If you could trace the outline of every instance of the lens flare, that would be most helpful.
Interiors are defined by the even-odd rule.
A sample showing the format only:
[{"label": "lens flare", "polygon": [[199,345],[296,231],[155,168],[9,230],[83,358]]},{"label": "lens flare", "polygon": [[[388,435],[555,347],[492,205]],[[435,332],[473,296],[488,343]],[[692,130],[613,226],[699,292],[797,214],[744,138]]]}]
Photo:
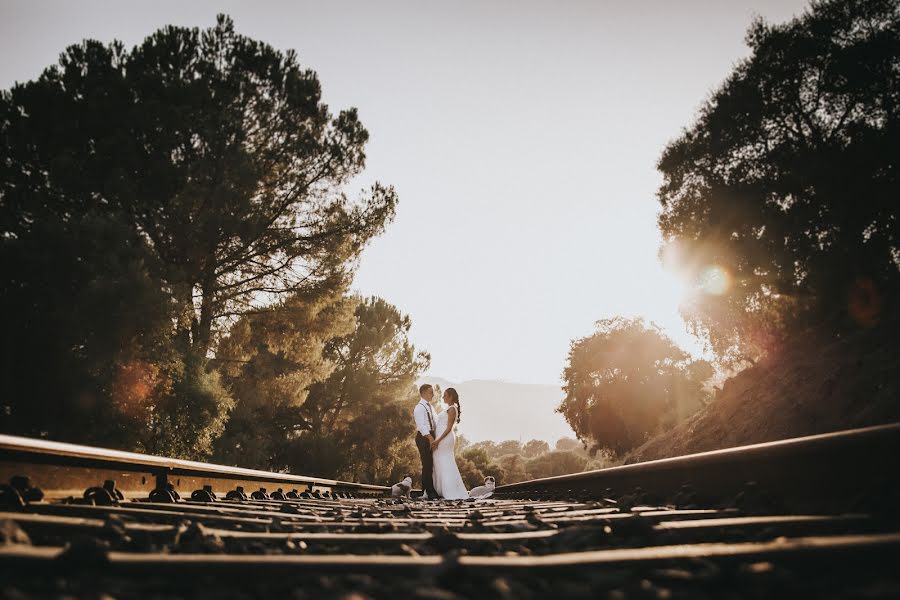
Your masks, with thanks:
[{"label": "lens flare", "polygon": [[724,294],[730,289],[731,283],[731,279],[728,273],[723,267],[713,265],[705,268],[700,274],[698,278],[698,287],[700,291],[706,294],[719,296]]},{"label": "lens flare", "polygon": [[871,279],[857,279],[849,289],[848,298],[848,313],[857,324],[864,327],[871,327],[877,324],[882,311],[882,305],[881,298],[876,285]]},{"label": "lens flare", "polygon": [[146,406],[159,382],[159,367],[142,361],[137,360],[118,365],[112,387],[112,394],[115,404],[122,413],[134,417],[146,411]]}]

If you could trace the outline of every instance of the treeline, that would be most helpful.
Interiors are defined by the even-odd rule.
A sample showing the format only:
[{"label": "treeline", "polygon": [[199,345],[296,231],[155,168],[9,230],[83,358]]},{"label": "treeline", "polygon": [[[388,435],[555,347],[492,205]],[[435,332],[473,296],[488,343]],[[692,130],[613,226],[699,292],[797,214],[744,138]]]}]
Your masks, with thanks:
[{"label": "treeline", "polygon": [[3,265],[0,431],[252,467],[382,482],[414,467],[415,450],[407,441],[408,408],[414,381],[430,360],[407,340],[411,320],[381,298],[357,298],[348,293],[360,251],[392,221],[398,200],[392,187],[376,184],[353,199],[343,189],[364,168],[367,133],[353,108],[333,114],[323,102],[317,74],[299,65],[295,56],[236,33],[230,19],[221,15],[214,27],[204,30],[165,26],[134,48],[88,40],[70,47],[36,79],[0,93],[0,260]]},{"label": "treeline", "polygon": [[485,476],[494,476],[498,486],[533,479],[580,472],[609,466],[609,455],[602,453],[592,456],[580,441],[570,438],[560,438],[552,449],[546,441],[533,439],[523,444],[515,439],[501,442],[485,441],[470,443],[461,435],[457,442],[457,463],[464,481],[469,489],[482,484]]},{"label": "treeline", "polygon": [[[813,2],[804,14],[780,26],[755,20],[746,36],[752,54],[741,62],[705,102],[695,122],[665,148],[657,166],[664,180],[658,192],[662,260],[692,284],[694,292],[681,311],[694,333],[704,341],[722,372],[739,370],[762,361],[775,361],[797,340],[835,340],[866,330],[873,345],[897,349],[900,288],[900,163],[900,84],[900,5],[894,0],[824,0]],[[573,341],[564,375],[566,396],[559,408],[579,437],[592,447],[620,454],[667,429],[711,399],[712,365],[691,359],[655,327],[634,319],[614,318],[600,321],[595,334]],[[815,358],[816,344],[790,352]]]}]

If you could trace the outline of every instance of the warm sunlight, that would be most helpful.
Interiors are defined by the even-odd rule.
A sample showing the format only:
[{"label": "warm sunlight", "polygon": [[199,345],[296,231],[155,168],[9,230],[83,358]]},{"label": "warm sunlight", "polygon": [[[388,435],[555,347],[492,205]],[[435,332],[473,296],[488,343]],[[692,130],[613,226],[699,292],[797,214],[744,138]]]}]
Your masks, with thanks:
[{"label": "warm sunlight", "polygon": [[727,270],[720,266],[716,265],[712,265],[703,269],[698,278],[697,285],[697,289],[705,294],[718,296],[726,293],[731,285],[731,278]]},{"label": "warm sunlight", "polygon": [[900,503],[900,158],[900,108],[893,79],[900,64],[900,0],[584,1],[225,1],[0,0],[0,512],[0,597],[164,597],[515,598],[900,597],[900,529],[890,510]]},{"label": "warm sunlight", "polygon": [[662,268],[661,275],[657,283],[658,294],[655,300],[658,305],[658,309],[660,313],[671,310],[673,306],[678,310],[684,302],[689,299],[695,288],[690,282],[688,277],[672,268]]},{"label": "warm sunlight", "polygon": [[714,296],[720,296],[726,293],[732,286],[731,276],[726,268],[715,264],[702,265],[693,272],[689,272],[686,265],[690,265],[691,261],[684,256],[684,250],[675,243],[668,243],[660,250],[660,258],[665,276],[659,283],[660,299],[660,308],[665,308],[664,304],[669,304],[673,298],[679,308],[686,301],[700,294]]},{"label": "warm sunlight", "polygon": [[660,309],[669,311],[674,304],[676,311],[697,292],[698,288],[697,282],[685,268],[686,261],[684,257],[682,248],[675,242],[668,242],[661,247],[659,253],[659,261],[662,267],[659,288],[660,295],[658,299]]}]

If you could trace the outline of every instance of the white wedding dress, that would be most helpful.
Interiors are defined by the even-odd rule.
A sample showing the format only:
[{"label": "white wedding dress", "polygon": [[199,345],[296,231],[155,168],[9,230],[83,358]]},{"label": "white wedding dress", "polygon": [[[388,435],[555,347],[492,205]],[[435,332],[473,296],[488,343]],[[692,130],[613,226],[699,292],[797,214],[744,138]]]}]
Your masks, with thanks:
[{"label": "white wedding dress", "polygon": [[[435,490],[441,498],[453,500],[459,500],[468,498],[468,492],[462,479],[455,458],[455,432],[451,429],[450,433],[441,441],[433,453],[433,477]],[[443,411],[437,415],[436,431],[439,436],[446,430],[448,421],[448,411]]]}]

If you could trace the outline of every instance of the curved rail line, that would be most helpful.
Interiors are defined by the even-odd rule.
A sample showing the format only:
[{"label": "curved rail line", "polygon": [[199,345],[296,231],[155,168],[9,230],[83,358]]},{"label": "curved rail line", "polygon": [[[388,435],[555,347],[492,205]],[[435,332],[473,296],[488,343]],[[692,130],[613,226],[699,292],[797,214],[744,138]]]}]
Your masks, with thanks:
[{"label": "curved rail line", "polygon": [[[726,449],[592,471],[533,480],[499,486],[494,495],[499,498],[599,498],[639,490],[642,499],[660,502],[680,494],[691,494],[697,502],[711,504],[746,491],[749,483],[774,495],[792,510],[839,511],[865,493],[878,494],[886,487],[895,486],[900,472],[900,423],[896,423]],[[147,498],[154,489],[174,489],[180,497],[190,496],[193,491],[206,488],[221,496],[240,487],[249,495],[260,488],[267,492],[286,489],[290,492],[382,497],[390,494],[390,487],[249,469],[0,434],[0,482],[23,475],[49,499],[81,495],[87,487],[110,482],[127,498]]]},{"label": "curved rail line", "polygon": [[863,495],[881,493],[885,487],[895,487],[900,476],[900,423],[890,424],[738,447],[499,486],[496,490],[498,497],[525,498],[531,497],[600,496],[609,491],[625,491],[640,488],[646,497],[658,499],[671,498],[680,492],[693,494],[699,502],[717,502],[747,490],[750,481],[756,489],[766,490],[791,510],[833,511],[843,509]]},{"label": "curved rail line", "polygon": [[900,423],[731,449],[501,486],[488,500],[432,502],[389,498],[388,487],[252,470],[0,435],[0,483],[0,519],[0,581],[7,596],[212,597],[276,596],[486,598],[615,598],[818,597],[896,597],[900,592],[896,560],[900,553],[900,523],[895,516],[900,494]]},{"label": "curved rail line", "polygon": [[262,488],[269,492],[284,488],[290,493],[351,494],[364,497],[381,497],[390,492],[390,487],[348,482],[161,457],[73,444],[6,435],[0,435],[0,481],[7,481],[16,476],[24,476],[48,498],[62,498],[81,495],[88,486],[100,486],[106,482],[114,482],[114,487],[128,498],[149,498],[150,493],[158,489],[174,489],[182,496],[190,496],[193,491],[208,488],[221,495],[241,487],[248,495]]}]

